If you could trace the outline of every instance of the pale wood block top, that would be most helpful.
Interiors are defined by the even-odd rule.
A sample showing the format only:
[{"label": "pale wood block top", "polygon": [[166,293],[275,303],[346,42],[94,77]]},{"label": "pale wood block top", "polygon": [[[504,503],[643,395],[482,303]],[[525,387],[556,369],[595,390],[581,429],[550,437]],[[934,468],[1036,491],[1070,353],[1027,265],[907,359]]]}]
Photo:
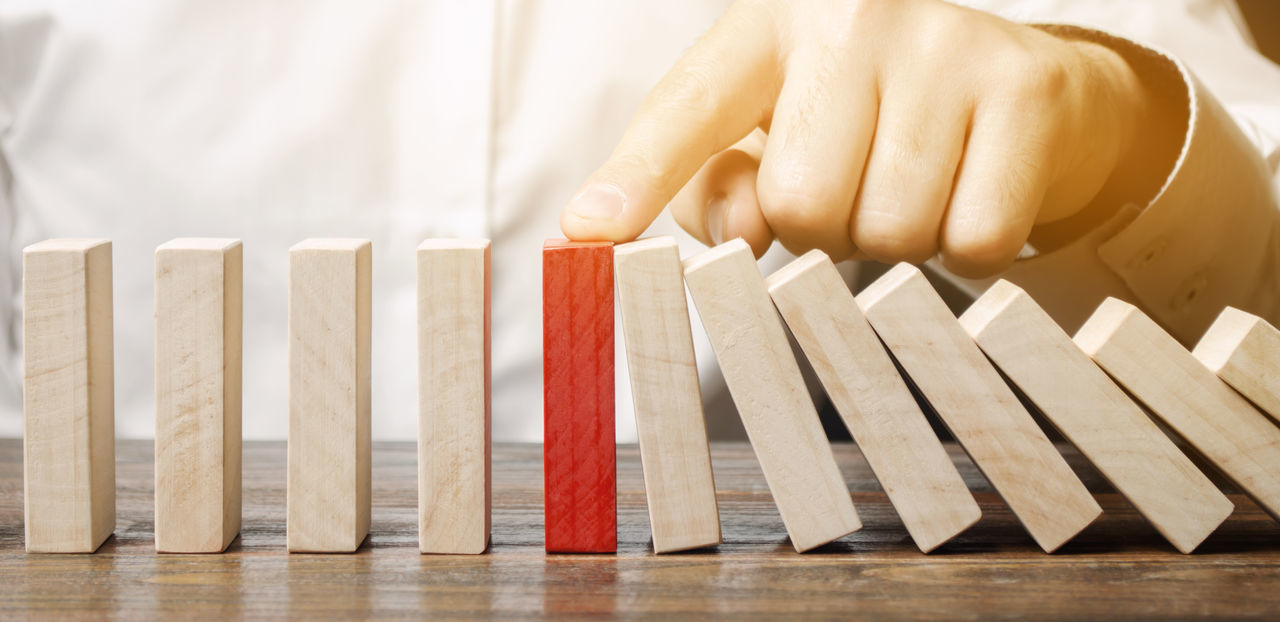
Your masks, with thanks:
[{"label": "pale wood block top", "polygon": [[1274,419],[1280,422],[1280,331],[1260,317],[1231,307],[1226,307],[1193,349],[1193,355],[1211,370]]},{"label": "pale wood block top", "polygon": [[987,354],[1039,409],[1180,552],[1190,553],[1231,514],[1234,506],[1216,487],[1070,338],[1024,290],[1002,279],[990,288],[960,318],[961,324]]},{"label": "pale wood block top", "polygon": [[857,442],[918,547],[927,553],[977,523],[982,513],[906,385],[856,303],[834,264],[824,253],[815,249],[785,266],[766,279],[771,296],[804,351],[851,434]]},{"label": "pale wood block top", "polygon": [[111,240],[103,238],[55,238],[34,243],[24,248],[24,254],[29,254],[51,252],[86,252],[96,247],[105,245],[110,246]]},{"label": "pale wood block top", "polygon": [[297,243],[290,247],[290,252],[295,252],[312,250],[329,251],[346,251],[355,252],[366,247],[371,247],[371,241],[367,239],[355,238],[308,238]]},{"label": "pale wood block top", "polygon": [[215,251],[224,252],[241,245],[241,240],[229,238],[175,238],[158,246],[156,250],[157,254],[166,251]]}]

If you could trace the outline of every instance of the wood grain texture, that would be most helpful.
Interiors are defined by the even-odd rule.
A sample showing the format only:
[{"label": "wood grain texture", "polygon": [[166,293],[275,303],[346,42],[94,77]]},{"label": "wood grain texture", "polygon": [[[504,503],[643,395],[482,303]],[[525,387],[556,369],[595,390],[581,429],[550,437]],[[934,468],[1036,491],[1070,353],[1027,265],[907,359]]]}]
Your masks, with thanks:
[{"label": "wood grain texture", "polygon": [[1108,297],[1077,333],[1073,340],[1131,394],[1252,497],[1275,518],[1280,519],[1280,428],[1233,390],[1151,319],[1131,304]]},{"label": "wood grain texture", "polygon": [[1227,306],[1194,347],[1193,355],[1216,374],[1276,421],[1280,423],[1280,331],[1258,316]]},{"label": "wood grain texture", "polygon": [[370,517],[371,297],[372,249],[370,240],[314,238],[295,244],[289,252],[289,396],[287,542],[290,552],[350,552],[357,549],[368,533]]},{"label": "wood grain texture", "polygon": [[436,240],[425,240],[417,249],[418,343],[419,378],[418,409],[418,506],[419,550],[423,553],[480,554],[488,547],[491,527],[491,252],[489,240]]},{"label": "wood grain texture", "polygon": [[683,261],[685,278],[704,327],[718,359],[728,387],[795,549],[803,553],[860,529],[862,525],[840,473],[780,321],[749,246],[737,238]]},{"label": "wood grain texture", "polygon": [[712,443],[713,456],[725,541],[710,551],[654,555],[651,548],[639,452],[633,444],[618,446],[619,551],[616,555],[546,555],[543,550],[541,448],[537,445],[494,444],[494,519],[491,552],[478,556],[423,556],[418,553],[415,446],[411,443],[374,443],[374,514],[370,536],[356,554],[289,555],[285,549],[286,448],[283,442],[245,442],[245,529],[224,555],[156,555],[153,549],[152,444],[123,439],[118,446],[119,529],[94,555],[28,555],[22,551],[22,441],[0,438],[0,597],[6,618],[71,620],[192,618],[344,620],[366,618],[564,619],[569,618],[723,618],[956,619],[1159,620],[1192,618],[1271,619],[1280,607],[1280,527],[1246,497],[1231,491],[1238,511],[1189,557],[1178,553],[1070,447],[1060,446],[1105,509],[1104,516],[1054,556],[1044,555],[959,448],[947,442],[948,451],[984,511],[979,523],[928,556],[919,553],[855,445],[835,442],[832,450],[866,524],[861,531],[801,556],[793,551],[750,447],[743,443]]},{"label": "wood grain texture", "polygon": [[112,242],[102,239],[52,239],[29,246],[23,251],[23,397],[25,454],[25,545],[28,552],[86,553],[95,551],[115,528],[114,388],[113,359]]},{"label": "wood grain texture", "polygon": [[618,301],[620,307],[653,540],[655,553],[663,553],[719,545],[721,532],[699,382],[678,247],[672,237],[660,237],[617,246],[614,255]]},{"label": "wood grain texture", "polygon": [[1101,509],[1012,392],[964,330],[917,267],[899,263],[855,298],[874,329],[941,419],[1046,552],[1052,552],[1083,530],[1101,513]]},{"label": "wood grain texture", "polygon": [[241,522],[241,365],[242,341],[242,245],[238,239],[180,238],[163,244],[156,250],[155,331],[156,447],[155,546],[161,552],[210,553],[223,551],[238,534]]},{"label": "wood grain texture", "polygon": [[982,513],[889,357],[859,308],[832,261],[822,251],[812,250],[765,279],[774,302],[808,358],[833,403],[917,545],[923,552],[930,552],[977,522]]},{"label": "wood grain texture", "polygon": [[1100,471],[1180,552],[1190,553],[1231,514],[1233,505],[1116,384],[1073,343],[1070,338],[1026,292],[1003,279],[995,284],[962,315],[959,321],[987,355],[1035,405],[1042,414],[1097,467]]},{"label": "wood grain texture", "polygon": [[581,553],[615,552],[617,543],[614,384],[614,331],[612,245],[608,243],[579,243],[548,239],[543,248],[543,326],[545,506],[545,545],[548,552]]}]

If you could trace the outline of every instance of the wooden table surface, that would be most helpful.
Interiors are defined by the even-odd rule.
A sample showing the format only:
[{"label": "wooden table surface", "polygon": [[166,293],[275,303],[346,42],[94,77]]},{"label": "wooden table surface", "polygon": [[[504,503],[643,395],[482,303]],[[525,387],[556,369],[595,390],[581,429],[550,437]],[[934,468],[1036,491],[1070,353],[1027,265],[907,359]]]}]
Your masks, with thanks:
[{"label": "wooden table surface", "polygon": [[835,451],[865,526],[861,531],[803,556],[793,552],[752,453],[744,443],[712,447],[725,543],[712,550],[660,556],[651,554],[638,451],[627,445],[618,450],[619,552],[615,555],[547,555],[542,551],[541,454],[537,445],[495,445],[492,544],[489,554],[465,557],[423,556],[416,549],[416,454],[412,443],[375,444],[373,532],[357,554],[288,554],[285,549],[285,444],[246,442],[244,456],[244,518],[242,535],[221,555],[157,555],[153,548],[153,471],[151,442],[123,441],[117,445],[118,514],[116,534],[94,555],[28,555],[23,550],[21,441],[0,439],[0,618],[169,618],[205,615],[229,618],[407,617],[428,615],[466,617],[620,617],[721,616],[769,618],[796,613],[833,618],[1147,618],[1280,615],[1280,526],[1244,496],[1231,494],[1237,512],[1191,556],[1178,554],[1072,450],[1063,450],[1104,506],[1104,517],[1053,556],[1041,552],[963,454],[952,446],[952,455],[982,506],[984,518],[968,532],[926,557],[915,548],[854,445],[838,444]]}]

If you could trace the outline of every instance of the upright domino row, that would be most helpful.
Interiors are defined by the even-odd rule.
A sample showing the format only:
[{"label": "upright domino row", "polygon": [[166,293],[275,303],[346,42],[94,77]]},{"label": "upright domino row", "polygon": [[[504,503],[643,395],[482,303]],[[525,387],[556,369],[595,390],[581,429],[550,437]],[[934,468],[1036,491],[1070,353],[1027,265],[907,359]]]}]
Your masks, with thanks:
[{"label": "upright domino row", "polygon": [[[685,295],[690,291],[794,548],[803,552],[858,530],[862,525],[807,393],[778,313],[790,329],[920,550],[930,552],[976,523],[981,512],[906,385],[916,386],[1042,549],[1052,552],[1096,519],[1101,509],[1018,400],[1013,385],[1180,551],[1189,553],[1228,516],[1234,507],[1129,397],[1134,397],[1275,517],[1280,517],[1280,429],[1258,409],[1280,419],[1280,332],[1258,318],[1228,308],[1191,354],[1132,305],[1108,299],[1072,340],[1020,288],[1000,281],[956,319],[916,268],[901,264],[854,298],[825,254],[811,251],[765,280],[745,243],[735,240],[683,261],[670,237],[620,245],[548,241],[543,250],[545,548],[550,552],[613,552],[617,546],[613,371],[615,282],[627,352],[655,552],[662,553],[716,545],[721,532]],[[24,251],[26,546],[31,552],[92,552],[113,532],[115,513],[112,348],[111,247],[107,240],[61,239],[35,244]],[[156,251],[156,548],[163,552],[222,552],[241,529],[240,421],[242,249],[237,239],[176,239]],[[370,377],[371,246],[367,240],[311,239],[290,249],[290,340],[287,540],[289,551],[354,551],[368,535],[371,508]],[[490,527],[490,254],[488,241],[427,240],[417,250],[419,318],[419,540],[422,553],[482,553],[488,546]]]}]

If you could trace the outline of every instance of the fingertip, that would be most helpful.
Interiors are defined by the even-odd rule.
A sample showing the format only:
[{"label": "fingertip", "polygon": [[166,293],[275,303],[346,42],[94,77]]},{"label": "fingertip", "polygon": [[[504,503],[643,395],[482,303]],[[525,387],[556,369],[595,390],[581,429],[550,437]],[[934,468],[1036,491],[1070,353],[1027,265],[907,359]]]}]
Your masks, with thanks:
[{"label": "fingertip", "polygon": [[601,241],[624,242],[635,238],[639,232],[632,232],[625,218],[627,203],[626,195],[616,186],[607,183],[591,182],[572,198],[562,211],[560,219],[560,226],[567,239],[582,241]]}]

